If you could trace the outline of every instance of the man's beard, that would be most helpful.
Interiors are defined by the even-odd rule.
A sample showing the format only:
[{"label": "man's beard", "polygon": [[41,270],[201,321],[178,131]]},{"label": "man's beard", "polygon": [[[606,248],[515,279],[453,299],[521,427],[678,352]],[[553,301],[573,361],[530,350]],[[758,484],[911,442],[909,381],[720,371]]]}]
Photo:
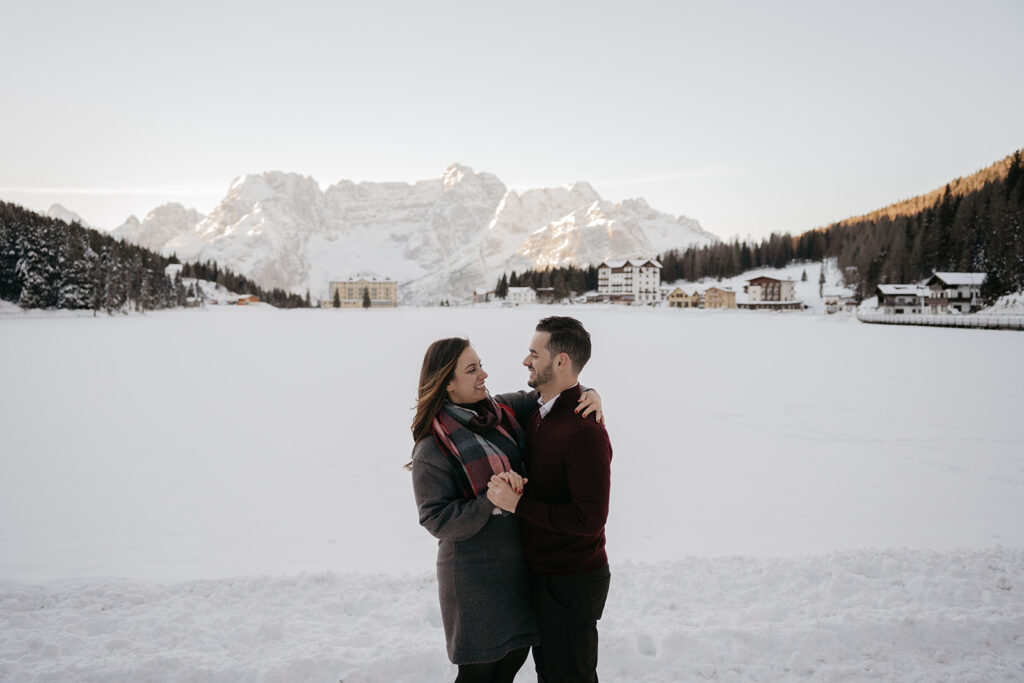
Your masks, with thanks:
[{"label": "man's beard", "polygon": [[553,369],[553,360],[548,365],[540,370],[535,370],[535,379],[531,380],[528,380],[527,384],[532,388],[536,388],[541,385],[551,382],[554,378]]}]

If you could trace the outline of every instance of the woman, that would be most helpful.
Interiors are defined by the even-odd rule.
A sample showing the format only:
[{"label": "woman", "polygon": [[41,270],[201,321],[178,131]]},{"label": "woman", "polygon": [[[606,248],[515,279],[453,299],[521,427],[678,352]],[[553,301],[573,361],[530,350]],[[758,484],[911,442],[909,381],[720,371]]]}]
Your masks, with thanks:
[{"label": "woman", "polygon": [[[411,465],[420,524],[439,540],[437,572],[442,615],[449,659],[460,668],[455,683],[511,683],[527,656],[530,647],[539,641],[530,595],[528,571],[523,558],[517,518],[498,509],[486,499],[487,483],[493,474],[503,474],[520,493],[525,482],[521,475],[526,436],[511,408],[496,402],[488,393],[484,382],[488,376],[467,339],[451,338],[436,341],[427,349],[421,370],[418,402],[412,429],[415,443]],[[588,412],[600,408],[596,393],[590,392],[580,406]],[[529,393],[511,394],[521,412],[530,410]]]}]

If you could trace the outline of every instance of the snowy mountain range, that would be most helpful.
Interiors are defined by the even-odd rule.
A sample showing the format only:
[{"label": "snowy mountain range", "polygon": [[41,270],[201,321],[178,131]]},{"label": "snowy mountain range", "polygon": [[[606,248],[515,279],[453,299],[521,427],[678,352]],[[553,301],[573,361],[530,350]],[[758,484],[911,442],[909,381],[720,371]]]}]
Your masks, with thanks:
[{"label": "snowy mountain range", "polygon": [[324,296],[329,282],[367,271],[398,281],[400,303],[413,304],[468,298],[474,289],[493,286],[501,272],[554,266],[599,264],[602,260],[653,256],[668,249],[711,244],[719,240],[691,218],[672,216],[652,209],[642,198],[615,203],[603,200],[588,183],[518,192],[508,189],[496,176],[453,163],[440,178],[410,183],[341,181],[324,189],[311,177],[276,171],[237,177],[224,198],[208,216],[174,203],[156,208],[141,221],[133,216],[112,232],[115,236],[187,260],[213,260],[270,288]]},{"label": "snowy mountain range", "polygon": [[84,227],[89,227],[87,223],[76,213],[66,208],[59,203],[55,203],[46,211],[46,216],[64,221],[67,223],[77,223]]}]

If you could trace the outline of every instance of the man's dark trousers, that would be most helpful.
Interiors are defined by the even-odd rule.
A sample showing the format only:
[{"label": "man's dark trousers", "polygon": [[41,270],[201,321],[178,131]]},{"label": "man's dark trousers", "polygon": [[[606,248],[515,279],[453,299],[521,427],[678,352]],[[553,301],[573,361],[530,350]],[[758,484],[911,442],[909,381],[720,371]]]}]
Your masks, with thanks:
[{"label": "man's dark trousers", "polygon": [[598,637],[597,622],[602,616],[610,584],[610,573],[607,565],[597,570],[575,575],[533,575],[533,597],[540,627],[541,645],[533,647],[533,652],[539,683],[597,683]]}]

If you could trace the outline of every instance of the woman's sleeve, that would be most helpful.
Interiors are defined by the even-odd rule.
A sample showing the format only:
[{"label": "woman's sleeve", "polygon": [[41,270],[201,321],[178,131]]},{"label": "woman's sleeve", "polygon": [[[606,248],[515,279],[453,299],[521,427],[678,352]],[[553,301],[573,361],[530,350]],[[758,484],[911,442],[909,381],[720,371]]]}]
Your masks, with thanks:
[{"label": "woman's sleeve", "polygon": [[486,525],[495,506],[486,498],[486,491],[472,501],[464,497],[454,475],[449,469],[441,467],[414,455],[412,469],[413,486],[419,513],[419,523],[438,539],[456,541],[472,538]]},{"label": "woman's sleeve", "polygon": [[517,420],[520,424],[524,424],[532,412],[538,408],[538,393],[534,390],[530,391],[520,390],[521,391],[499,394],[493,397],[496,402],[509,406],[512,410]]}]

